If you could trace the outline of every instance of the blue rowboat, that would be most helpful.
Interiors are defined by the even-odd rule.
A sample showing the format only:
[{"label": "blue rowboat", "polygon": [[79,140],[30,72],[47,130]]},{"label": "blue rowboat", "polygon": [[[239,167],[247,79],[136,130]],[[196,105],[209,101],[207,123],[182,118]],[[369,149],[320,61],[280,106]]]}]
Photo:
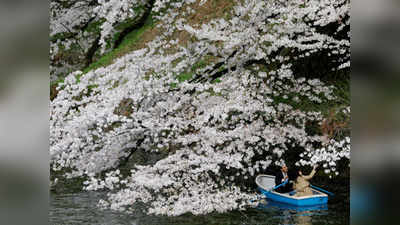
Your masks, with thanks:
[{"label": "blue rowboat", "polygon": [[328,200],[328,195],[312,187],[313,195],[309,196],[305,196],[299,197],[292,195],[289,193],[279,193],[274,190],[275,184],[275,176],[267,175],[258,175],[256,178],[256,183],[260,192],[266,196],[266,198],[276,202],[284,203],[296,206],[312,206],[316,205],[327,204]]}]

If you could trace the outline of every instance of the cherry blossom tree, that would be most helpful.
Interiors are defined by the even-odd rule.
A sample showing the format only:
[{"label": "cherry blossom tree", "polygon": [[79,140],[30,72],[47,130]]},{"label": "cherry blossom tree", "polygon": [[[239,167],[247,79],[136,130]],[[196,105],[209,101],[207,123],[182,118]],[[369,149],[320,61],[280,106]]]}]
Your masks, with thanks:
[{"label": "cherry blossom tree", "polygon": [[[57,97],[51,101],[50,138],[51,171],[63,171],[68,178],[83,177],[85,190],[108,190],[108,198],[101,201],[100,206],[123,211],[135,210],[135,204],[141,202],[148,204],[148,213],[170,215],[180,215],[184,213],[202,214],[245,208],[255,196],[254,191],[243,185],[243,181],[250,180],[268,167],[282,163],[285,155],[296,149],[302,150],[295,164],[303,166],[321,163],[325,173],[333,177],[340,174],[336,167],[339,161],[350,159],[350,143],[349,132],[323,134],[318,128],[328,120],[320,106],[336,104],[334,115],[346,118],[350,116],[349,103],[343,100],[338,87],[323,81],[321,71],[310,71],[306,74],[297,68],[305,60],[317,56],[329,61],[324,67],[328,73],[348,74],[350,64],[349,1],[343,0],[248,0],[236,1],[229,18],[216,18],[206,24],[194,25],[187,22],[187,17],[194,13],[193,4],[203,4],[207,1],[185,0],[178,1],[158,0],[151,2],[131,0],[117,1],[98,1],[99,6],[93,11],[107,20],[102,27],[102,37],[106,37],[114,22],[133,16],[135,12],[129,9],[139,4],[151,4],[154,17],[163,33],[147,44],[145,48],[131,52],[106,67],[102,67],[84,74],[80,71],[73,72],[59,85]],[[165,153],[165,157],[150,165],[136,165],[127,172],[120,169],[139,150],[150,153]],[[183,46],[178,39],[173,39],[174,32],[186,32],[191,38]],[[197,63],[210,58],[214,59],[202,67],[194,67]],[[191,70],[191,77],[183,80],[181,75]],[[174,49],[173,53],[167,53],[169,49]]]}]

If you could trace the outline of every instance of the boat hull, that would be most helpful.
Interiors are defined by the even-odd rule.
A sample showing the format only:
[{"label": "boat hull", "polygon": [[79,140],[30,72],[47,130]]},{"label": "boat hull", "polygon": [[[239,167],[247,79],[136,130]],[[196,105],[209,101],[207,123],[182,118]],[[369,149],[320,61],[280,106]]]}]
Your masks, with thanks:
[{"label": "boat hull", "polygon": [[328,205],[326,204],[322,204],[307,206],[298,206],[284,203],[280,202],[276,202],[269,199],[267,200],[269,201],[263,202],[258,204],[257,208],[261,209],[276,208],[283,210],[293,210],[298,212],[315,211],[321,211],[328,210]]},{"label": "boat hull", "polygon": [[273,201],[280,202],[292,205],[299,206],[311,206],[316,205],[327,204],[328,200],[328,196],[323,194],[319,194],[311,196],[305,197],[300,197],[288,196],[288,194],[284,194],[278,193],[274,191],[268,191],[264,189],[259,187],[260,192],[265,195],[267,199],[269,199]]}]

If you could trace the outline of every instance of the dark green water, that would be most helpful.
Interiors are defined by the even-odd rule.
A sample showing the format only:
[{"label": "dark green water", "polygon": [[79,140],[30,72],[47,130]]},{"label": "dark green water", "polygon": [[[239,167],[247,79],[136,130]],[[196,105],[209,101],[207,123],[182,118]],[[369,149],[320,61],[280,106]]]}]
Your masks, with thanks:
[{"label": "dark green water", "polygon": [[115,225],[195,225],[206,224],[217,225],[234,224],[240,225],[261,224],[276,225],[280,224],[285,225],[293,224],[300,225],[344,225],[349,224],[349,211],[347,206],[340,199],[328,204],[328,209],[304,212],[298,212],[294,210],[277,208],[278,207],[252,208],[245,211],[237,211],[221,214],[211,214],[203,216],[194,216],[190,214],[184,215],[177,217],[151,216],[138,212],[134,214],[126,214],[101,210],[96,207],[97,201],[103,197],[103,193],[89,192],[80,192],[71,194],[50,194],[49,222],[56,225],[71,224]]}]

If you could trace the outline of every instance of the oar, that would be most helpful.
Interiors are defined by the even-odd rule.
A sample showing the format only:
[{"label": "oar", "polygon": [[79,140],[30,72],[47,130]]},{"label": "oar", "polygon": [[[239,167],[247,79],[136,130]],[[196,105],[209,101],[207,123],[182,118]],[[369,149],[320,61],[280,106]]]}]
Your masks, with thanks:
[{"label": "oar", "polygon": [[288,182],[288,180],[287,180],[282,183],[278,185],[271,189],[273,190],[270,191],[275,190],[280,187],[287,184]]},{"label": "oar", "polygon": [[332,196],[334,196],[334,194],[328,191],[323,189],[310,184],[310,188],[311,187],[327,194],[328,194]]}]

